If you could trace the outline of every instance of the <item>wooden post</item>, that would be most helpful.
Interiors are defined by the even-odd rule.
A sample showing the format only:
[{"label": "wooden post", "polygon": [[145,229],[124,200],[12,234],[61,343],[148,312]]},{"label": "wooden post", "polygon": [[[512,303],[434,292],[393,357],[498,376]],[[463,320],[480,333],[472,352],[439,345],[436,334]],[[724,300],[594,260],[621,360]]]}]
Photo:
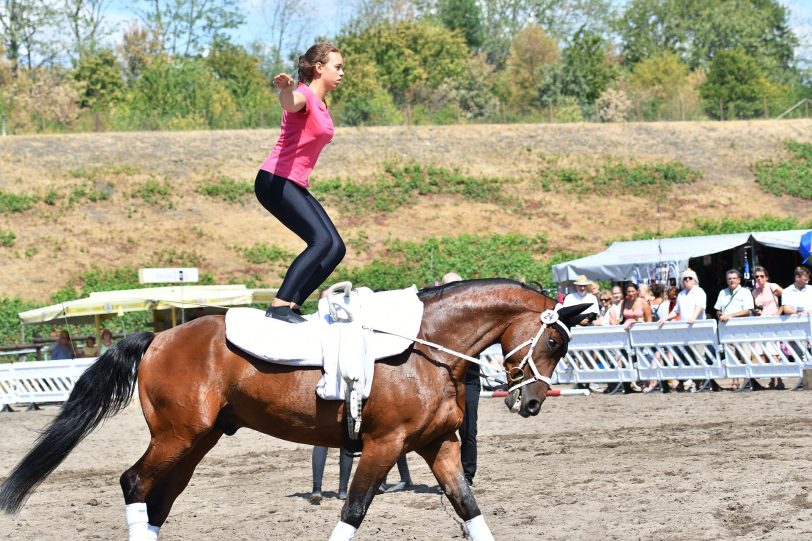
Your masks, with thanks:
[{"label": "wooden post", "polygon": [[40,114],[40,132],[44,132],[45,130],[45,117],[44,112],[41,111]]},{"label": "wooden post", "polygon": [[260,110],[259,113],[259,118],[260,128],[265,128],[265,115],[264,110]]},{"label": "wooden post", "polygon": [[100,114],[98,111],[94,111],[94,116],[95,132],[100,132],[101,130],[101,123]]},{"label": "wooden post", "polygon": [[723,101],[721,98],[719,101],[719,105],[720,121],[724,121],[724,110]]},{"label": "wooden post", "polygon": [[764,119],[768,119],[769,117],[769,113],[766,96],[764,96],[763,99]]},{"label": "wooden post", "polygon": [[551,123],[552,124],[554,120],[554,111],[552,102],[551,102],[548,107],[549,117],[549,123]]},{"label": "wooden post", "polygon": [[806,98],[804,102],[804,117],[807,118],[809,117],[809,109],[810,99]]},{"label": "wooden post", "polygon": [[802,383],[804,391],[808,391],[812,390],[812,368],[806,368],[802,370]]}]

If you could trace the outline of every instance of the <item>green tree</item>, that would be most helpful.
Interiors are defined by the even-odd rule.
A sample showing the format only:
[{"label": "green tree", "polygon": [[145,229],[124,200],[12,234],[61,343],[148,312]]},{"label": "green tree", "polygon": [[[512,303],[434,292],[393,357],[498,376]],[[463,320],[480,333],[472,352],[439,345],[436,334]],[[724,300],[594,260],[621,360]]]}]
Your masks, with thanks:
[{"label": "green tree", "polygon": [[577,32],[570,43],[563,51],[562,60],[564,68],[562,84],[562,94],[574,97],[584,104],[594,104],[595,100],[601,95],[618,76],[619,71],[609,50],[607,41],[598,35],[588,30],[582,30]]},{"label": "green tree", "polygon": [[685,118],[688,105],[695,103],[697,93],[688,66],[680,61],[679,57],[674,52],[661,52],[634,65],[633,69],[627,80],[630,92],[640,105],[638,110],[651,120]]},{"label": "green tree", "polygon": [[427,20],[394,25],[386,24],[360,31],[351,31],[337,37],[337,45],[348,60],[348,74],[353,62],[366,62],[376,66],[381,87],[391,94],[395,103],[399,105],[410,103],[415,92],[422,85],[436,90],[444,81],[457,79],[465,70],[468,48],[461,34],[457,31],[450,31],[443,26]]},{"label": "green tree", "polygon": [[445,26],[452,30],[459,30],[465,38],[466,42],[470,48],[475,50],[481,47],[484,41],[484,32],[482,26],[482,14],[481,9],[477,0],[443,0],[438,4],[439,17]]},{"label": "green tree", "polygon": [[789,25],[788,9],[775,0],[721,0],[713,2],[702,0],[631,0],[615,24],[622,46],[623,64],[632,65],[655,54],[667,51],[675,52],[691,69],[709,64],[719,51],[741,49],[772,71],[789,68],[793,63],[795,49],[799,42]]},{"label": "green tree", "polygon": [[273,98],[270,89],[270,83],[261,72],[259,59],[249,54],[243,47],[231,43],[223,39],[216,39],[206,58],[206,62],[220,81],[224,83],[240,108],[256,108],[270,104]]},{"label": "green tree", "polygon": [[80,103],[83,108],[89,108],[95,111],[106,109],[110,104],[120,99],[125,86],[121,73],[121,68],[113,52],[108,49],[104,49],[95,54],[86,54],[80,59],[77,67],[73,74],[74,79],[80,83],[79,88],[81,99]]},{"label": "green tree", "polygon": [[332,107],[332,113],[337,123],[350,126],[369,125],[383,125],[399,123],[401,116],[390,95],[381,85],[381,77],[375,65],[363,57],[359,57],[352,60],[351,71],[333,95],[334,103]]},{"label": "green tree", "polygon": [[762,105],[763,99],[775,94],[777,90],[766,78],[757,61],[741,50],[720,51],[711,64],[705,81],[700,88],[701,95],[706,102],[706,111],[711,117],[720,118],[720,102],[725,109],[725,117],[743,117],[748,118],[761,115],[763,111]]},{"label": "green tree", "polygon": [[142,117],[155,117],[161,125],[155,127],[218,127],[224,121],[234,116],[236,109],[234,100],[224,82],[220,81],[206,62],[200,59],[171,58],[160,54],[150,64],[134,84],[129,96],[129,109]]},{"label": "green tree", "polygon": [[510,54],[500,78],[498,93],[509,106],[516,109],[520,112],[525,112],[537,105],[540,90],[545,80],[545,73],[560,58],[560,53],[557,43],[539,27],[531,22],[517,33],[512,42]]}]

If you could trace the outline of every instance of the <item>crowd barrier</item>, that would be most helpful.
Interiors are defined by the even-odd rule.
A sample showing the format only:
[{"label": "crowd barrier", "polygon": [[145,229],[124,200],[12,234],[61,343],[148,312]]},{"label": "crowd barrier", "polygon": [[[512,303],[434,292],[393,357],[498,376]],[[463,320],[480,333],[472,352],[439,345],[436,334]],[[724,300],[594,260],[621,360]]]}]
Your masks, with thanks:
[{"label": "crowd barrier", "polygon": [[[655,323],[638,323],[627,329],[621,326],[574,327],[568,352],[559,363],[552,379],[555,384],[626,382],[642,380],[792,377],[802,377],[804,368],[812,368],[812,316],[789,316],[736,318],[719,324],[713,320],[698,321],[690,325],[683,322],[670,322],[661,328]],[[21,362],[0,364],[0,408],[15,404],[33,404],[65,401],[82,372],[94,362],[95,358],[80,358],[69,360]],[[495,363],[501,356],[497,346],[483,352],[482,359]],[[483,379],[493,386],[502,375],[483,367]]]},{"label": "crowd barrier", "polygon": [[792,377],[802,377],[804,368],[812,368],[812,318],[809,314],[788,316],[735,318],[718,324],[715,320],[698,321],[690,325],[684,322],[668,322],[661,328],[655,323],[637,323],[626,329],[621,326],[576,327],[573,331],[568,353],[558,365],[553,379],[554,383],[573,383],[622,382],[644,380]]}]

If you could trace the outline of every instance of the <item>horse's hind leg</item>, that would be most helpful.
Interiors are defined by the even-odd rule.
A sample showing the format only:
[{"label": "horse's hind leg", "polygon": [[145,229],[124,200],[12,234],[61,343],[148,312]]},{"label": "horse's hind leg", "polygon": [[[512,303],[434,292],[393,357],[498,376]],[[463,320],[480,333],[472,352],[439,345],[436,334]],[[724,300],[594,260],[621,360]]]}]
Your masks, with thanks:
[{"label": "horse's hind leg", "polygon": [[478,507],[471,489],[464,476],[460,459],[460,444],[454,432],[440,439],[417,451],[426,461],[443,491],[460,517],[464,520],[472,541],[493,541],[493,537]]},{"label": "horse's hind leg", "polygon": [[176,426],[153,434],[147,451],[136,464],[122,474],[120,481],[124,495],[126,516],[129,530],[129,541],[149,541],[157,539],[158,530],[165,520],[174,501],[187,484],[196,466],[207,452],[216,444],[222,434],[218,428],[213,428],[209,431],[201,434],[179,434]]}]

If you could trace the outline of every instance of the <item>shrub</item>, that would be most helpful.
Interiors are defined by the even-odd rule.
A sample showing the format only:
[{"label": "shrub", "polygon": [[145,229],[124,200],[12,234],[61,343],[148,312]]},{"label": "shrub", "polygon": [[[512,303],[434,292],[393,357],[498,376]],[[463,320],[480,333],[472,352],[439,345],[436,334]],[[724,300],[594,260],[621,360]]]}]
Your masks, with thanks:
[{"label": "shrub", "polygon": [[757,182],[765,191],[777,195],[788,195],[804,199],[812,199],[812,144],[793,141],[786,141],[785,148],[789,156],[783,159],[768,159],[757,162],[751,166]]},{"label": "shrub", "polygon": [[253,264],[276,263],[290,262],[296,255],[289,251],[274,245],[268,245],[264,243],[257,243],[252,246],[247,248],[238,248],[237,251],[242,254],[245,260]]},{"label": "shrub", "polygon": [[11,247],[14,243],[16,236],[14,232],[10,230],[4,230],[0,229],[0,246],[7,247]]},{"label": "shrub", "polygon": [[150,179],[130,192],[132,197],[141,199],[149,205],[158,206],[162,208],[173,208],[173,204],[170,198],[172,191],[171,185],[167,179],[161,182],[155,179]]},{"label": "shrub", "polygon": [[20,213],[28,210],[37,202],[37,197],[23,194],[17,194],[0,190],[0,214],[5,213]]},{"label": "shrub", "polygon": [[224,175],[219,175],[216,180],[204,182],[198,187],[197,192],[212,198],[221,199],[231,203],[245,204],[245,195],[254,193],[254,188],[252,183],[245,181],[239,181]]}]

